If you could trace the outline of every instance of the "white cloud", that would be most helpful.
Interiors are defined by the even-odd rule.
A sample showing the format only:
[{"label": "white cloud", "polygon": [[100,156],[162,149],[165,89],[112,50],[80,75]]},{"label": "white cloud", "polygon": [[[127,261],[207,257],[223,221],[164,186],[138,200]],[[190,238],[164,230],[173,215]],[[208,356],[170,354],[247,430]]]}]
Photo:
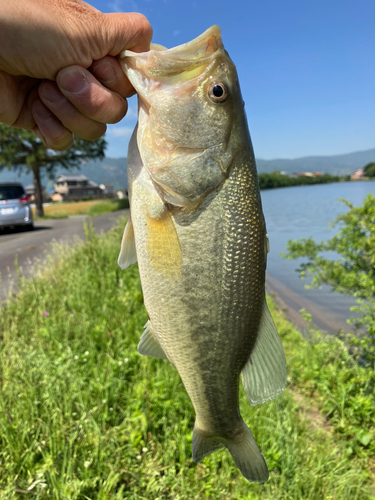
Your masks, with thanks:
[{"label": "white cloud", "polygon": [[182,32],[180,30],[176,30],[173,32],[173,36],[177,36]]}]

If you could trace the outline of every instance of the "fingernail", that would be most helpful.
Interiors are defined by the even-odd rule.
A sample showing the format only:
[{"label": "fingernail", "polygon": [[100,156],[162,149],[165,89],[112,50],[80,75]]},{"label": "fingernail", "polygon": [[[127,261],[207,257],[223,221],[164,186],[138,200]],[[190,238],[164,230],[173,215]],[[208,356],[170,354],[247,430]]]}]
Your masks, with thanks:
[{"label": "fingernail", "polygon": [[65,96],[61,93],[56,84],[48,82],[41,87],[40,92],[41,96],[46,100],[53,103],[56,103],[63,100],[66,100]]},{"label": "fingernail", "polygon": [[85,88],[86,84],[86,80],[83,74],[76,70],[63,70],[58,78],[59,87],[66,91],[70,93],[79,93]]},{"label": "fingernail", "polygon": [[95,77],[99,80],[104,83],[112,83],[116,76],[116,71],[115,69],[109,62],[105,61],[106,62],[99,63],[95,68],[93,72]]}]

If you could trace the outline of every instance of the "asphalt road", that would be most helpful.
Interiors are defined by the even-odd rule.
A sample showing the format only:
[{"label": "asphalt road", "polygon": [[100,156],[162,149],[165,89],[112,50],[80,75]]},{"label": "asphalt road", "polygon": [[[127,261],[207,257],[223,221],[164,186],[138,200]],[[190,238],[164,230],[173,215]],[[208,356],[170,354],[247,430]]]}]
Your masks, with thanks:
[{"label": "asphalt road", "polygon": [[44,260],[46,253],[50,251],[50,247],[53,240],[73,243],[76,236],[85,240],[84,229],[84,221],[91,220],[98,235],[109,230],[115,225],[120,218],[128,214],[130,210],[121,210],[119,211],[90,218],[86,216],[77,216],[64,219],[44,220],[35,222],[35,230],[30,232],[25,232],[19,229],[0,230],[0,302],[4,301],[9,294],[10,286],[14,291],[18,290],[13,285],[17,280],[15,261],[16,257],[24,275],[30,276],[34,267],[35,259]]}]

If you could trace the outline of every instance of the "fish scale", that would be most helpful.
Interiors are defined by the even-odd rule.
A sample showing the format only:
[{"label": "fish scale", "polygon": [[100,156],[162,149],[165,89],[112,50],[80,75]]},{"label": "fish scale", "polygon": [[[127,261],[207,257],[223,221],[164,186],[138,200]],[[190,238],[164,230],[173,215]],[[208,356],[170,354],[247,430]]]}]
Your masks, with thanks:
[{"label": "fish scale", "polygon": [[[250,431],[242,419],[239,409],[239,375],[251,404],[258,404],[271,399],[281,392],[286,382],[285,358],[280,341],[265,301],[265,279],[267,239],[254,157],[235,68],[222,46],[219,28],[214,26],[192,42],[172,49],[139,54],[125,51],[121,63],[126,74],[138,93],[140,110],[138,124],[130,142],[128,156],[128,170],[131,217],[125,230],[119,262],[123,268],[138,260],[145,305],[149,319],[137,350],[142,354],[169,360],[177,370],[192,402],[196,415],[192,446],[193,459],[198,462],[219,448],[226,447],[243,475],[250,481],[264,482],[269,477],[266,464]],[[210,101],[210,89],[216,85],[226,87],[222,104],[215,98]],[[193,110],[199,114],[199,126],[195,128],[191,119]],[[190,61],[194,70],[189,72]]]}]

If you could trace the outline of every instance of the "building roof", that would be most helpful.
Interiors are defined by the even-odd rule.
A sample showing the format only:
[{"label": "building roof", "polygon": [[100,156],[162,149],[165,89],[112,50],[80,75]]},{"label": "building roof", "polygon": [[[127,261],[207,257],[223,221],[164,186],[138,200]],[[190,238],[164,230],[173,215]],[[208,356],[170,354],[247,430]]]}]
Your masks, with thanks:
[{"label": "building roof", "polygon": [[81,174],[72,174],[68,175],[60,175],[56,180],[55,178],[55,182],[70,181],[86,181],[90,180],[85,176]]},{"label": "building roof", "polygon": [[100,190],[100,187],[95,183],[89,180],[87,185],[83,186],[69,186],[69,191],[80,190],[87,190],[95,188]]}]

